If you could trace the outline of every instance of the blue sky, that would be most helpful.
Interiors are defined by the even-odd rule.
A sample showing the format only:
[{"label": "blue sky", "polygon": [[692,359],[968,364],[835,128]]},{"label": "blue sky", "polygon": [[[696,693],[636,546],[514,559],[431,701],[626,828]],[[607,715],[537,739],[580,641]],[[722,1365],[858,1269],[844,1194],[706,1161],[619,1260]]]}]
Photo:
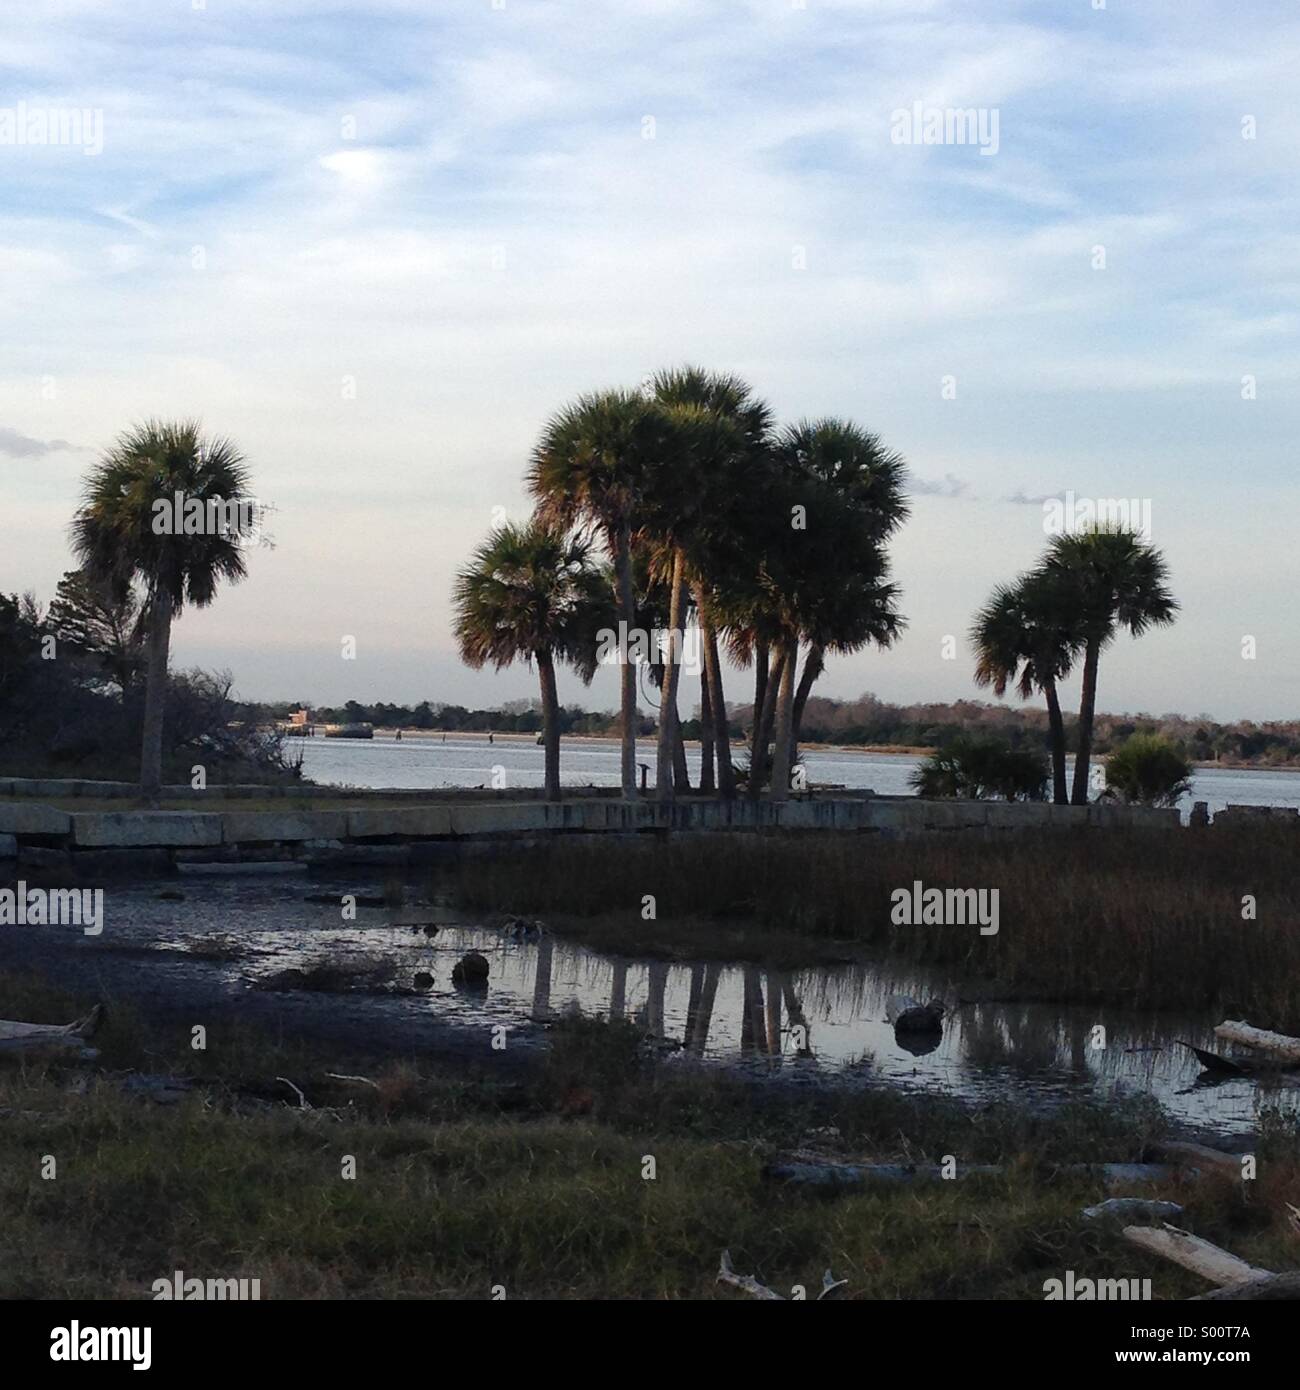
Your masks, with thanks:
[{"label": "blue sky", "polygon": [[[1300,669],[1294,613],[1300,360],[1300,12],[1290,3],[969,0],[636,0],[600,5],[572,0],[302,0],[50,0],[6,12],[0,34],[0,106],[102,111],[103,150],[0,143],[0,589],[49,595],[68,562],[66,531],[82,472],[119,429],[148,414],[195,414],[242,445],[273,518],[276,548],[253,553],[250,579],[176,627],[175,660],[230,669],[249,696],[496,702],[533,693],[531,673],[471,674],[455,658],[446,603],[452,575],[499,508],[524,514],[520,475],[540,424],[567,396],[688,360],[744,373],[784,419],[838,413],[868,424],[908,458],[917,485],[913,518],[893,548],[910,630],[896,650],[832,661],[820,691],[911,700],[975,695],[963,634],[990,587],[1033,562],[1047,537],[1041,496],[1146,498],[1185,613],[1174,629],[1116,646],[1102,665],[1102,708],[1294,717]],[[892,143],[891,113],[914,105],[997,112],[999,149]],[[580,698],[612,707],[612,682]],[[339,658],[342,635],[357,637],[357,660]],[[963,639],[955,661],[941,655],[946,634]]]}]

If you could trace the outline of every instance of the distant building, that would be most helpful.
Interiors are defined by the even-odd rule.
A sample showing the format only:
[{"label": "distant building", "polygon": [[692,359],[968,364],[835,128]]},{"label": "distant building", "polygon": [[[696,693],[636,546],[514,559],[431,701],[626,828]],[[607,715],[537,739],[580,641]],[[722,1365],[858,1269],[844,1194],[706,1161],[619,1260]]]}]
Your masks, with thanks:
[{"label": "distant building", "polygon": [[290,724],[296,726],[305,726],[311,723],[310,709],[304,707],[292,713],[289,719]]}]

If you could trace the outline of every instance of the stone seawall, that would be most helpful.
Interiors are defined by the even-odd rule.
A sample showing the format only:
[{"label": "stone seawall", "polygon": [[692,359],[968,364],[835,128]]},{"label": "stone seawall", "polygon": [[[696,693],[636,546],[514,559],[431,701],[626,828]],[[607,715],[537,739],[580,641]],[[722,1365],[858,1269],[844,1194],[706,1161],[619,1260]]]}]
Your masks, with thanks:
[{"label": "stone seawall", "polygon": [[380,806],[333,810],[213,811],[67,811],[28,801],[0,802],[0,853],[7,847],[23,862],[36,865],[156,869],[182,863],[291,861],[404,863],[437,857],[452,847],[499,841],[542,840],[555,835],[609,835],[691,833],[771,833],[856,832],[891,836],[952,831],[997,832],[1104,827],[1143,830],[1178,829],[1178,812],[1103,804],[1080,807],[1029,803],[826,797],[788,801],[784,804],[685,800],[671,806],[594,797],[549,804],[538,801]]}]

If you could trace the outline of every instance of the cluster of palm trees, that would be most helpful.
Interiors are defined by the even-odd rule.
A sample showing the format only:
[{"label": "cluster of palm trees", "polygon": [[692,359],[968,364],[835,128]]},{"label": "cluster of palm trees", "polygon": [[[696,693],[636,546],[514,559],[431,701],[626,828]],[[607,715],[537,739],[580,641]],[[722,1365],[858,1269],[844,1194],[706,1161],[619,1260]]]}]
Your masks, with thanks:
[{"label": "cluster of palm trees", "polygon": [[[752,796],[768,783],[773,800],[788,796],[802,712],[827,655],[892,644],[904,626],[889,573],[887,541],[907,517],[904,462],[873,434],[845,420],[825,419],[778,428],[769,409],[742,379],[690,366],[659,372],[640,390],[610,390],[584,395],[559,411],[543,428],[526,475],[535,510],[526,524],[496,527],[456,578],[455,628],[463,657],[473,667],[535,661],[542,689],[547,798],[560,797],[555,662],[568,663],[588,682],[596,671],[599,634],[664,631],[667,638],[649,662],[660,691],[656,788],[662,801],[688,786],[679,715],[683,633],[693,623],[701,650],[702,790],[734,798],[740,779],[732,760],[721,651],[754,673],[754,720],[746,779]],[[637,798],[635,738],[638,672],[627,642],[618,647],[621,681],[621,781],[624,798]]]},{"label": "cluster of palm trees", "polygon": [[[892,645],[904,626],[889,573],[888,541],[908,516],[905,463],[872,433],[846,420],[824,419],[778,428],[769,409],[740,378],[691,366],[659,372],[640,390],[610,390],[579,397],[545,424],[526,473],[535,508],[528,521],[495,528],[456,578],[455,628],[463,658],[474,667],[535,661],[542,691],[547,797],[560,798],[557,663],[591,682],[608,633],[620,633],[623,796],[636,799],[637,665],[629,634],[665,631],[668,640],[647,661],[660,692],[656,794],[666,801],[689,786],[679,715],[683,633],[693,626],[701,649],[702,791],[731,799],[745,779],[749,795],[785,799],[790,789],[804,707],[829,654]],[[242,455],[229,440],[204,436],[195,421],[147,421],[123,434],[90,471],[72,528],[73,549],[87,577],[123,601],[134,592],[148,653],[141,775],[144,795],[159,797],[171,624],[186,604],[207,606],[221,582],[244,578],[246,536],[228,528],[194,535],[154,524],[161,499],[243,499],[250,483]],[[973,624],[977,684],[1046,698],[1055,801],[1087,802],[1099,657],[1118,632],[1171,623],[1177,610],[1162,556],[1131,530],[1103,527],[1056,537],[1035,569],[995,591]],[[732,765],[722,652],[753,675],[753,712],[748,768]],[[1056,687],[1082,660],[1082,689],[1073,788],[1066,785],[1066,734]]]},{"label": "cluster of palm trees", "polygon": [[[1164,557],[1137,534],[1124,528],[1103,526],[1054,537],[1039,564],[1012,584],[998,587],[975,618],[970,636],[976,651],[976,683],[991,687],[1000,698],[1013,684],[1023,700],[1040,691],[1047,703],[1054,800],[1057,804],[1087,804],[1100,654],[1122,629],[1138,637],[1150,627],[1171,624],[1180,606],[1171,595]],[[1057,687],[1083,658],[1077,746],[1072,787],[1067,787],[1065,727]]]}]

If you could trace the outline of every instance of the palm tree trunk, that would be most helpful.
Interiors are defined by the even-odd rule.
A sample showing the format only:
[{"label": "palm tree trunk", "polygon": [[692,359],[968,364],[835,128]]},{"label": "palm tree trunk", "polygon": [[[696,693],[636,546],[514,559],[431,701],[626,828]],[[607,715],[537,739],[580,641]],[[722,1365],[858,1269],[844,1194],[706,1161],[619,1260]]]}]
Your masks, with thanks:
[{"label": "palm tree trunk", "polygon": [[170,592],[161,587],[151,597],[148,624],[148,662],[146,682],[141,762],[141,794],[148,802],[157,803],[161,793],[164,723],[173,604]]},{"label": "palm tree trunk", "polygon": [[750,749],[750,796],[754,795],[755,782],[760,772],[760,738],[763,712],[769,673],[769,644],[765,641],[757,640],[754,645],[754,663],[755,669],[754,698],[751,716]]},{"label": "palm tree trunk", "polygon": [[755,641],[754,651],[755,683],[752,730],[757,729],[763,707],[769,675],[769,644],[763,640]]},{"label": "palm tree trunk", "polygon": [[1088,801],[1089,777],[1100,647],[1100,642],[1095,638],[1089,640],[1086,649],[1079,718],[1078,745],[1074,769],[1072,803],[1076,805],[1086,805]]},{"label": "palm tree trunk", "polygon": [[657,797],[660,802],[672,802],[674,795],[675,764],[674,757],[679,742],[677,708],[678,674],[680,670],[680,639],[684,598],[684,558],[679,548],[674,552],[670,590],[668,649],[666,653],[661,694],[657,752]]},{"label": "palm tree trunk", "polygon": [[676,792],[687,792],[691,790],[688,764],[679,710],[675,723],[673,750],[673,779]]},{"label": "palm tree trunk", "polygon": [[776,711],[774,737],[774,755],[770,791],[770,799],[775,802],[783,802],[788,799],[793,755],[793,717],[795,678],[798,656],[797,641],[791,640],[784,643],[783,660]]},{"label": "palm tree trunk", "polygon": [[772,742],[777,700],[781,680],[785,665],[785,649],[778,649],[765,681],[761,715],[754,731],[753,750],[751,754],[751,769],[750,792],[751,799],[757,800],[768,776],[769,766],[768,749]]},{"label": "palm tree trunk", "polygon": [[792,739],[796,748],[800,737],[803,713],[813,685],[824,669],[824,648],[818,644],[813,644],[810,649],[797,688],[792,719]]},{"label": "palm tree trunk", "polygon": [[559,769],[560,745],[559,711],[555,670],[551,652],[537,652],[537,659],[540,683],[543,720],[543,737],[545,752],[545,799],[549,802],[561,800]]},{"label": "palm tree trunk", "polygon": [[709,684],[711,712],[714,721],[718,792],[723,799],[731,800],[735,793],[734,775],[730,756],[729,729],[722,683],[720,655],[715,631],[711,623],[706,620],[703,588],[700,584],[696,589],[696,605],[700,618],[705,669]]},{"label": "palm tree trunk", "polygon": [[1055,804],[1068,804],[1069,798],[1066,769],[1065,729],[1057,690],[1054,680],[1047,680],[1043,686],[1049,717],[1049,742],[1052,766],[1054,800]]},{"label": "palm tree trunk", "polygon": [[[628,801],[637,801],[636,739],[637,672],[625,645],[621,651],[621,781],[623,798]],[[615,535],[615,563],[618,592],[619,618],[629,642],[632,629],[635,623],[635,611],[632,572],[630,526],[625,522]]]},{"label": "palm tree trunk", "polygon": [[714,775],[714,733],[712,712],[708,685],[707,672],[701,671],[700,724],[701,728],[701,759],[700,792],[712,795],[716,787]]}]

